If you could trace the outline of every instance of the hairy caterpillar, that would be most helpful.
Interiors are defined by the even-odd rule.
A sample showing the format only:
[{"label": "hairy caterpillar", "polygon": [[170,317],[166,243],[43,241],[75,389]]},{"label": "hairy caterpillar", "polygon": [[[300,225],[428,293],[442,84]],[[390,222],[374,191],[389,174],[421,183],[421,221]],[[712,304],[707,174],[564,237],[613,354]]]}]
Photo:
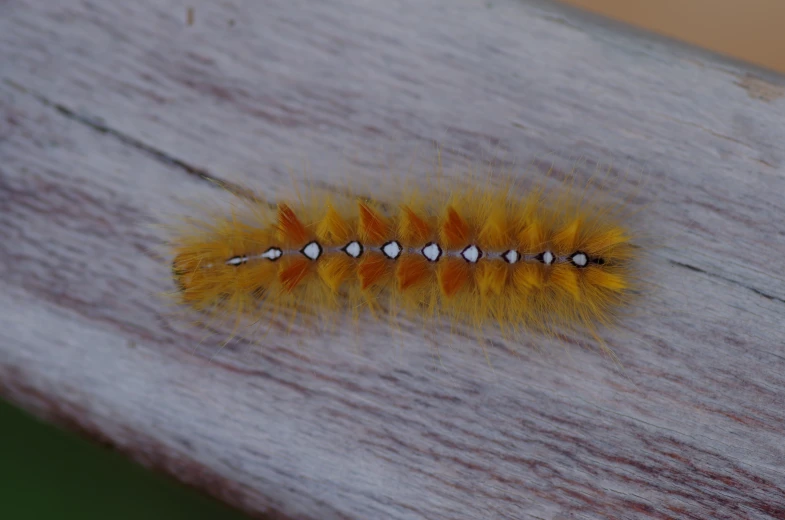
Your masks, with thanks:
[{"label": "hairy caterpillar", "polygon": [[269,203],[254,197],[240,199],[229,215],[189,220],[174,232],[170,242],[173,276],[180,302],[201,311],[255,320],[261,307],[291,310],[310,307],[320,313],[389,309],[403,309],[427,319],[443,316],[481,329],[492,325],[508,331],[528,331],[554,334],[564,330],[587,332],[602,344],[597,330],[613,323],[634,294],[636,249],[621,204],[600,203],[585,196],[592,180],[579,190],[569,178],[558,190],[548,191],[539,186],[522,192],[511,181],[497,187],[487,185],[412,193],[388,204],[365,197],[313,197],[313,204],[301,200]]}]

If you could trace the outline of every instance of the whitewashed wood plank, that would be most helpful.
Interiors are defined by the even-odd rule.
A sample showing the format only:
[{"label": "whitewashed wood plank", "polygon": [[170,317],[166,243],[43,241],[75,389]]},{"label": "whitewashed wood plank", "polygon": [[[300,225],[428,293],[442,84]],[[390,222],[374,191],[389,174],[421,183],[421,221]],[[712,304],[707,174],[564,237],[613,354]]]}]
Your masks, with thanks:
[{"label": "whitewashed wood plank", "polygon": [[[784,81],[694,50],[601,23],[556,5],[537,2],[281,2],[194,2],[195,24],[187,26],[181,2],[9,2],[0,4],[1,101],[0,160],[0,279],[0,391],[12,400],[118,447],[142,462],[168,472],[249,511],[274,513],[287,518],[777,518],[785,513],[784,378],[785,241],[783,234],[785,99],[758,95],[749,88],[751,76],[778,92]],[[159,238],[148,224],[196,197],[215,197],[215,189],[199,175],[257,186],[273,198],[287,192],[288,169],[309,161],[311,178],[327,189],[380,183],[389,162],[407,166],[417,143],[441,142],[448,165],[497,155],[542,169],[556,152],[556,167],[566,171],[576,158],[643,171],[646,230],[663,240],[651,258],[649,276],[657,289],[610,340],[625,369],[594,351],[528,337],[516,343],[499,338],[488,352],[493,371],[474,342],[455,334],[436,360],[433,335],[404,327],[391,347],[389,327],[364,320],[357,330],[316,335],[298,331],[215,352],[214,342],[194,351],[200,334],[154,295],[167,285],[167,267],[144,250]]]}]

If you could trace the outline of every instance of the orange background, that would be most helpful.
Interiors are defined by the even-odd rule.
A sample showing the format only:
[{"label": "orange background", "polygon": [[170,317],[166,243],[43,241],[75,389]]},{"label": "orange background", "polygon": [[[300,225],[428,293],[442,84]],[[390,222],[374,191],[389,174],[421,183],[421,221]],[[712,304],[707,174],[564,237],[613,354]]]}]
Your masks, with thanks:
[{"label": "orange background", "polygon": [[785,73],[785,0],[561,0],[566,3],[668,36],[771,69]]}]

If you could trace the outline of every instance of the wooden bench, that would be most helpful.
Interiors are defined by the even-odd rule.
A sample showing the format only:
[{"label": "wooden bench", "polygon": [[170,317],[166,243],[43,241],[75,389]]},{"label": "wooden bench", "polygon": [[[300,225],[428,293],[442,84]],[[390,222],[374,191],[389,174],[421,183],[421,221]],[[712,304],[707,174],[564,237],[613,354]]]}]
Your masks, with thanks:
[{"label": "wooden bench", "polygon": [[[246,511],[278,518],[338,519],[785,518],[785,81],[781,77],[589,16],[558,4],[525,0],[342,0],[192,1],[193,23],[187,24],[187,4],[176,0],[126,2],[5,0],[0,12],[0,394],[40,416],[77,430]],[[439,328],[428,334],[364,319],[354,328],[328,334],[274,333],[254,344],[234,343],[220,351],[156,295],[171,288],[165,260],[148,252],[161,238],[153,224],[202,197],[217,197],[211,178],[254,186],[274,200],[289,190],[289,169],[308,163],[310,178],[326,189],[373,185],[388,174],[387,163],[405,166],[417,144],[424,156],[436,141],[451,165],[498,155],[531,165],[609,164],[644,173],[640,199],[651,234],[663,238],[648,259],[652,292],[608,340],[624,368],[585,346],[534,337],[494,340],[485,354],[473,339]]]}]

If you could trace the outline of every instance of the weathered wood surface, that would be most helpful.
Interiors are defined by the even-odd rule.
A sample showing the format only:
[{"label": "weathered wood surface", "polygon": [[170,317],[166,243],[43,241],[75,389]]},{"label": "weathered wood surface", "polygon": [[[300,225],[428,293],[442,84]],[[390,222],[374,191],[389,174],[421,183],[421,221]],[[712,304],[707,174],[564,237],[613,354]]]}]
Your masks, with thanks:
[{"label": "weathered wood surface", "polygon": [[[186,3],[173,0],[112,2],[6,0],[0,3],[0,388],[4,396],[50,419],[84,431],[140,460],[251,512],[270,512],[281,518],[487,518],[785,518],[785,233],[785,114],[784,81],[708,54],[597,21],[558,5],[523,1],[334,0],[194,1],[194,24],[186,25]],[[434,357],[435,335],[363,321],[356,332],[272,334],[256,346],[194,349],[201,336],[154,294],[167,288],[167,265],[146,251],[160,236],[149,225],[165,212],[179,212],[189,200],[216,193],[205,176],[260,187],[274,200],[289,183],[287,168],[310,162],[310,177],[328,189],[341,189],[349,178],[368,186],[388,174],[385,163],[407,164],[415,143],[441,142],[448,162],[460,155],[476,161],[498,152],[534,164],[551,151],[647,172],[639,198],[652,234],[664,238],[649,260],[653,291],[636,314],[608,338],[624,368],[580,345],[495,339],[488,351],[493,371],[471,340],[437,329],[453,346]]]}]

